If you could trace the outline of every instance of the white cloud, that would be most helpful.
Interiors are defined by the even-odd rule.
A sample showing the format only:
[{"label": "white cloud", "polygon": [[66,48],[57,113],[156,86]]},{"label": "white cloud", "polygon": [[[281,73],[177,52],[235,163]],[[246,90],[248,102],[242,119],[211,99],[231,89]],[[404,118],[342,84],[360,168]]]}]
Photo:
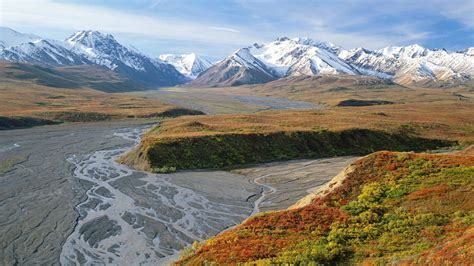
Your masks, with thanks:
[{"label": "white cloud", "polygon": [[[411,12],[432,16],[443,17],[458,21],[467,27],[474,27],[474,0],[434,0],[428,5],[422,1],[395,0],[389,1],[364,0],[344,1],[303,1],[296,0],[286,1],[254,0],[234,0],[241,5],[235,9],[239,16],[228,16],[227,9],[223,11],[216,7],[211,16],[204,7],[196,11],[196,17],[183,19],[184,15],[160,12],[164,6],[171,10],[171,0],[140,0],[146,10],[136,11],[147,15],[111,8],[81,4],[59,3],[54,0],[0,0],[0,24],[27,31],[35,27],[39,30],[34,33],[53,32],[57,35],[83,29],[93,29],[115,34],[135,44],[142,42],[145,50],[156,50],[156,43],[160,41],[159,50],[174,49],[179,45],[188,49],[198,49],[218,53],[223,56],[227,48],[229,53],[233,50],[253,43],[270,41],[279,36],[300,37],[308,37],[323,41],[329,41],[347,48],[362,47],[377,49],[385,46],[410,44],[414,42],[424,43],[438,34],[437,30],[430,27],[430,21],[418,18],[402,17]],[[395,21],[384,20],[385,16]]]},{"label": "white cloud", "polygon": [[449,1],[443,0],[445,1],[440,1],[435,5],[438,7],[441,14],[449,18],[454,19],[458,21],[466,26],[470,28],[474,28],[474,1],[470,0]]},{"label": "white cloud", "polygon": [[227,31],[229,32],[240,33],[240,31],[235,29],[223,27],[210,27],[210,29],[221,31]]},{"label": "white cloud", "polygon": [[64,30],[70,30],[93,29],[111,33],[140,34],[155,38],[178,40],[184,40],[206,42],[220,44],[236,44],[245,45],[258,39],[256,34],[251,33],[244,33],[234,30],[230,27],[216,27],[212,25],[207,25],[194,20],[189,21],[167,18],[159,18],[139,15],[109,8],[78,4],[62,3],[57,3],[50,0],[2,0],[1,4],[2,10],[2,14],[0,24],[13,27],[25,25],[34,25],[41,28]]}]

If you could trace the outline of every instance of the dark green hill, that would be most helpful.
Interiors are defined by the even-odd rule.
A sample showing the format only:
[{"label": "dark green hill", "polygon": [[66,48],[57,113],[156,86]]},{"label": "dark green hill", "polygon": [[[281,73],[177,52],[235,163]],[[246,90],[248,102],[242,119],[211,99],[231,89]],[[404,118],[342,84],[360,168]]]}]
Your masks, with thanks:
[{"label": "dark green hill", "polygon": [[84,88],[90,88],[101,91],[108,92],[118,92],[141,91],[147,89],[141,85],[126,78],[120,75],[102,67],[87,65],[65,67],[51,68],[37,65],[18,63],[8,63],[4,62],[0,64],[0,75],[1,79],[18,80],[27,80],[37,84],[50,87],[71,89]]}]

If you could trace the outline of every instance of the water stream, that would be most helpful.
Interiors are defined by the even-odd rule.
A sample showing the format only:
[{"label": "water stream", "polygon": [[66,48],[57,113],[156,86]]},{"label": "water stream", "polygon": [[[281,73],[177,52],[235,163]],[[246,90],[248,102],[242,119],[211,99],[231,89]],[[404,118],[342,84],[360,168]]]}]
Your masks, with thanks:
[{"label": "water stream", "polygon": [[[200,193],[173,182],[172,175],[161,175],[132,170],[126,166],[116,162],[117,157],[134,146],[129,145],[121,148],[98,151],[86,156],[72,156],[66,160],[75,165],[74,177],[82,180],[90,186],[86,193],[87,199],[76,207],[79,217],[73,232],[67,239],[61,251],[60,262],[64,265],[80,264],[91,265],[115,264],[124,265],[160,265],[177,255],[180,250],[191,243],[205,239],[227,228],[239,223],[257,210],[253,203],[229,199],[221,199]],[[137,146],[146,127],[135,129],[121,129],[114,135],[130,140]],[[263,196],[255,202],[260,203]]]}]

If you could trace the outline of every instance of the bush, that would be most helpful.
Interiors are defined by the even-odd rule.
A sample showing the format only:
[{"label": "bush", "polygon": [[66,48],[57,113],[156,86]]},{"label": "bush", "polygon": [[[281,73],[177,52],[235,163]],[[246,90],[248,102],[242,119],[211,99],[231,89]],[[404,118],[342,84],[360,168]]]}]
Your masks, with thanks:
[{"label": "bush", "polygon": [[156,167],[151,169],[151,172],[159,174],[170,173],[176,172],[176,167],[170,166],[164,166],[162,167]]}]

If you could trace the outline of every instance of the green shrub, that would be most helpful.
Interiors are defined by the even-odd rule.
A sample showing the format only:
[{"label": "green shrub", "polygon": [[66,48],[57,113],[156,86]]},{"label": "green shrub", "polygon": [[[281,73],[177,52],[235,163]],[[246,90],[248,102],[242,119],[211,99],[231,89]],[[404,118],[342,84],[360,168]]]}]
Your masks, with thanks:
[{"label": "green shrub", "polygon": [[167,173],[171,173],[176,172],[176,167],[170,166],[164,166],[162,167],[158,167],[152,168],[151,172],[156,173],[162,174]]},{"label": "green shrub", "polygon": [[316,158],[349,155],[364,155],[379,150],[424,150],[452,144],[452,142],[411,137],[397,134],[391,134],[383,132],[363,129],[353,129],[337,132],[324,130],[314,131],[263,133],[214,135],[208,136],[185,137],[173,139],[158,139],[147,148],[146,153],[152,168],[156,167],[173,166],[179,169],[214,168],[221,168],[252,163],[259,163],[300,158]]}]

